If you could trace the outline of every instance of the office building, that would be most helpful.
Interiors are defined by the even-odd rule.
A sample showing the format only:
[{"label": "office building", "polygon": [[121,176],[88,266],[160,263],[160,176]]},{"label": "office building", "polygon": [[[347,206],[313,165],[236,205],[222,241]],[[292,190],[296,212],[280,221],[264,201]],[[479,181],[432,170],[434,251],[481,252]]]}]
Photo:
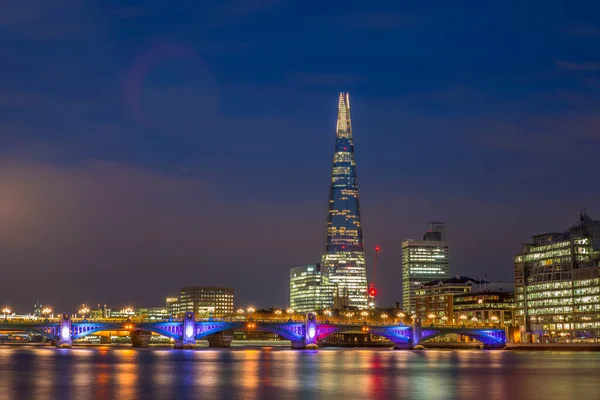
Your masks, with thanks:
[{"label": "office building", "polygon": [[307,313],[332,307],[333,303],[333,295],[334,289],[329,281],[329,277],[325,268],[322,268],[320,264],[313,264],[292,268],[290,271],[290,306],[295,312]]},{"label": "office building", "polygon": [[452,319],[453,323],[468,325],[470,324],[502,327],[507,327],[514,326],[515,318],[514,287],[513,283],[499,282],[491,282],[483,285],[484,289],[481,288],[482,285],[476,285],[472,287],[472,292],[453,295],[453,315]]},{"label": "office building", "polygon": [[446,236],[446,230],[444,222],[430,222],[428,231],[425,234],[422,241],[407,240],[402,243],[402,281],[403,309],[407,312],[411,313],[415,312],[415,292],[424,283],[434,280],[442,280],[450,278],[450,255],[449,248]]},{"label": "office building", "polygon": [[172,318],[176,318],[179,317],[179,297],[175,296],[167,296],[165,299],[165,306],[169,312],[169,314]]},{"label": "office building", "polygon": [[193,311],[197,319],[213,317],[217,318],[233,314],[234,304],[234,289],[225,287],[187,287],[181,289],[178,305],[178,313],[182,314],[189,311]]},{"label": "office building", "polygon": [[169,309],[165,307],[152,307],[148,308],[140,308],[137,310],[141,318],[145,319],[156,320],[167,320],[171,317]]},{"label": "office building", "polygon": [[453,295],[470,292],[473,285],[479,285],[481,282],[468,277],[457,275],[456,277],[442,280],[433,280],[423,283],[415,290],[414,301],[415,307],[414,314],[420,318],[423,322],[440,323],[452,322],[453,306]]},{"label": "office building", "polygon": [[546,233],[533,236],[531,243],[523,244],[521,252],[514,256],[515,300],[517,311],[516,320],[519,327],[521,341],[576,342],[600,342],[600,221],[595,221],[583,213],[577,222],[566,231],[559,233]]},{"label": "office building", "polygon": [[341,93],[339,97],[335,150],[333,161],[326,231],[326,241],[321,265],[329,271],[329,278],[331,283],[336,286],[338,293],[347,293],[349,306],[361,309],[367,308],[367,278],[363,242],[363,236],[360,212],[358,187],[350,111],[349,93]]},{"label": "office building", "polygon": [[499,326],[512,325],[514,312],[513,291],[514,286],[512,282],[492,282],[478,280],[458,275],[452,278],[443,280],[435,280],[422,284],[415,294],[415,313],[423,322],[428,323],[450,325],[469,324],[493,326]]}]

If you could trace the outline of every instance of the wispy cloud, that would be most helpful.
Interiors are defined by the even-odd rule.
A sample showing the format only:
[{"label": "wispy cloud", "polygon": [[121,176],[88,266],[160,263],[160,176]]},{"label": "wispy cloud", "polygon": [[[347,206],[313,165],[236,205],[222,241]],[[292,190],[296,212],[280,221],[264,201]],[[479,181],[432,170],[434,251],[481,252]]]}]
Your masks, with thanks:
[{"label": "wispy cloud", "polygon": [[350,74],[328,73],[301,73],[289,75],[292,80],[301,84],[306,84],[320,86],[340,86],[351,85],[365,82],[368,78],[362,76]]},{"label": "wispy cloud", "polygon": [[42,0],[0,0],[0,33],[10,38],[14,38],[38,41],[67,40],[80,40],[88,37],[95,32],[94,27],[91,21],[94,5],[85,0],[54,0],[50,1]]},{"label": "wispy cloud", "polygon": [[362,12],[364,13],[342,14],[336,18],[338,24],[342,25],[348,28],[359,30],[368,30],[389,31],[413,27],[417,24],[417,20],[414,15],[401,13],[389,12]]},{"label": "wispy cloud", "polygon": [[228,0],[220,3],[214,10],[216,15],[229,18],[242,19],[251,17],[262,12],[276,8],[292,2],[292,0]]},{"label": "wispy cloud", "polygon": [[570,71],[600,71],[600,62],[588,62],[580,63],[564,60],[555,60],[555,64],[558,69]]},{"label": "wispy cloud", "polygon": [[580,23],[573,24],[562,28],[561,30],[567,34],[572,36],[587,37],[600,38],[600,27],[594,25],[586,22],[582,22]]}]

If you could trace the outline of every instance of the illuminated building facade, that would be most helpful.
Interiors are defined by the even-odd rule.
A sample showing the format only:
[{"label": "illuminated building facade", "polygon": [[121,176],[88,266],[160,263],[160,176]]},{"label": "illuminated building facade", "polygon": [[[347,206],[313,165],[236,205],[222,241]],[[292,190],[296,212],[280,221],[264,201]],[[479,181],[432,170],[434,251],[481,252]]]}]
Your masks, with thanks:
[{"label": "illuminated building facade", "polygon": [[442,222],[430,222],[428,231],[423,237],[422,241],[409,240],[402,242],[402,273],[403,309],[407,312],[413,313],[416,311],[415,306],[415,294],[422,284],[434,280],[440,280],[449,279],[450,275],[449,247],[446,239],[445,224]]},{"label": "illuminated building facade", "polygon": [[290,271],[290,307],[297,312],[306,313],[329,308],[333,305],[333,294],[334,288],[330,283],[326,268],[322,268],[320,264],[313,264],[292,268]]},{"label": "illuminated building facade", "polygon": [[458,275],[452,278],[443,280],[434,280],[421,285],[416,292],[415,301],[416,315],[428,323],[448,325],[476,325],[499,326],[512,325],[514,310],[513,292],[514,286],[512,282],[492,282],[482,281]]},{"label": "illuminated building facade", "polygon": [[324,252],[322,258],[322,264],[329,272],[329,280],[337,289],[338,293],[347,293],[349,307],[367,308],[367,280],[360,212],[358,188],[352,131],[349,97],[348,93],[341,93],[339,98],[335,150],[333,162],[328,212],[326,240]]},{"label": "illuminated building facade", "polygon": [[179,316],[179,297],[175,296],[169,296],[165,298],[165,306],[169,311],[170,316],[175,318]]},{"label": "illuminated building facade", "polygon": [[165,307],[152,307],[150,308],[140,308],[136,311],[138,311],[141,318],[153,320],[167,320],[171,317],[169,309]]},{"label": "illuminated building facade", "polygon": [[570,229],[562,233],[549,233],[532,236],[532,243],[524,244],[520,253],[514,257],[516,319],[521,335],[521,340],[528,342],[532,340],[566,342],[600,341],[600,221],[594,221],[584,213]]},{"label": "illuminated building facade", "polygon": [[515,318],[515,308],[513,288],[513,284],[498,283],[503,286],[494,287],[494,282],[488,284],[488,289],[483,291],[478,291],[473,288],[474,292],[459,294],[453,296],[453,319],[454,323],[469,325],[469,324],[505,327],[508,326],[514,326]]},{"label": "illuminated building facade", "polygon": [[419,288],[415,291],[415,313],[423,321],[438,323],[442,322],[447,323],[452,322],[453,306],[453,297],[457,294],[461,294],[469,292],[474,284],[479,284],[480,282],[470,278],[461,276],[456,276],[455,278],[440,280],[434,280],[421,284]]},{"label": "illuminated building facade", "polygon": [[182,314],[189,311],[194,311],[196,318],[204,318],[213,317],[217,318],[233,314],[234,302],[234,289],[225,287],[187,287],[181,289],[178,306],[178,312]]}]

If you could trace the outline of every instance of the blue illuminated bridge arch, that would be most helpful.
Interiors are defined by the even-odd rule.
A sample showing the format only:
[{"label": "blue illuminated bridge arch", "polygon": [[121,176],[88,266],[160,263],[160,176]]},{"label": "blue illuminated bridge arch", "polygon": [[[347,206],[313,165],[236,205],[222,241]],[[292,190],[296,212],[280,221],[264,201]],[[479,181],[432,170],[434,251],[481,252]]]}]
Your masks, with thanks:
[{"label": "blue illuminated bridge arch", "polygon": [[412,348],[419,344],[443,335],[456,334],[467,336],[479,341],[489,348],[503,348],[506,342],[505,330],[467,327],[427,327],[416,324],[412,326],[396,325],[338,324],[317,321],[315,315],[309,314],[304,322],[292,321],[253,320],[237,321],[195,321],[193,313],[187,313],[183,320],[152,322],[117,322],[71,321],[68,315],[64,315],[60,322],[42,323],[0,323],[0,331],[20,331],[36,333],[62,346],[69,347],[72,341],[104,331],[130,331],[132,336],[141,332],[150,332],[170,338],[177,344],[190,347],[195,346],[196,340],[205,339],[210,341],[216,336],[236,330],[252,330],[270,332],[291,341],[294,348],[304,348],[308,346],[316,346],[329,336],[338,333],[370,333],[390,340],[396,348]]}]

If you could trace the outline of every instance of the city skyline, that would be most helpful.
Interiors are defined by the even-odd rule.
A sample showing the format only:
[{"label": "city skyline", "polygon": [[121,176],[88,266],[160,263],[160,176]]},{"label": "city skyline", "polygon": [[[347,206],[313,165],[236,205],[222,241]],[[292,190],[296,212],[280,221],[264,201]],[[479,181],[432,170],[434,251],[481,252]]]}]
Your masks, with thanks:
[{"label": "city skyline", "polygon": [[[377,271],[379,304],[400,301],[401,241],[421,238],[423,223],[445,220],[452,252],[452,274],[512,280],[512,257],[534,232],[549,232],[571,224],[582,203],[592,218],[600,216],[600,190],[595,183],[600,71],[596,51],[600,27],[594,18],[600,6],[578,7],[556,2],[508,3],[462,7],[438,1],[429,4],[369,3],[322,4],[318,12],[286,1],[251,2],[227,0],[214,5],[192,2],[175,6],[152,0],[126,8],[115,2],[60,0],[0,3],[3,63],[0,84],[0,299],[19,309],[30,308],[35,300],[48,301],[56,310],[76,303],[162,304],[162,297],[188,285],[234,286],[239,303],[268,306],[287,303],[289,268],[318,261],[322,255],[324,214],[336,119],[334,107],[340,91],[351,92],[359,169],[366,266],[373,265],[375,244],[381,246]],[[560,190],[549,191],[549,183],[560,183]]]}]

